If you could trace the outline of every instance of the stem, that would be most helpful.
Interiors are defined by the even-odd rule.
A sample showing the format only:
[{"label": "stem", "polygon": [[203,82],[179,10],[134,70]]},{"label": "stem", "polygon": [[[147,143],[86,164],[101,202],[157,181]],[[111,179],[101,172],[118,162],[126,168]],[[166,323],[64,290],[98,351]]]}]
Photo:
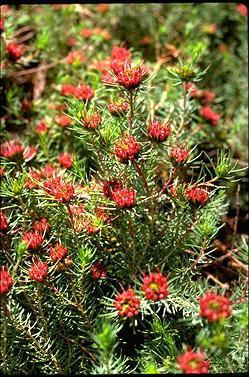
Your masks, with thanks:
[{"label": "stem", "polygon": [[7,314],[8,314],[7,310],[7,306],[6,297],[3,296],[2,299],[2,303],[3,321],[3,325],[2,344],[2,350],[3,368],[3,372],[6,373],[7,371]]},{"label": "stem", "polygon": [[176,174],[177,169],[175,168],[174,168],[172,173],[168,180],[166,181],[163,187],[163,188],[159,194],[160,195],[162,195],[166,189],[167,187],[175,176]]},{"label": "stem", "polygon": [[130,102],[130,117],[129,119],[130,129],[132,128],[133,118],[133,91],[131,88],[130,93],[130,100],[129,98]]},{"label": "stem", "polygon": [[66,203],[66,207],[68,211],[70,220],[74,234],[78,245],[79,245],[79,242],[77,232],[75,228],[75,224],[73,216],[69,203]]},{"label": "stem", "polygon": [[41,297],[41,292],[39,284],[37,284],[38,299],[39,311],[40,315],[42,319],[45,332],[46,336],[46,337],[47,342],[49,338],[48,335],[48,329],[46,320],[44,314],[42,306]]},{"label": "stem", "polygon": [[144,174],[139,166],[135,160],[133,160],[133,164],[136,170],[143,181],[145,187],[148,193],[149,189],[148,184],[145,176],[144,175]]}]

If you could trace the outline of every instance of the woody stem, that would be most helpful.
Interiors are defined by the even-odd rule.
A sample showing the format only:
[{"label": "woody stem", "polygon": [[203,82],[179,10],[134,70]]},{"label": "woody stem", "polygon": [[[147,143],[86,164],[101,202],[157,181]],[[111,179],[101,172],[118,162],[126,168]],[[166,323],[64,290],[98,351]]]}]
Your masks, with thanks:
[{"label": "woody stem", "polygon": [[165,191],[167,187],[175,176],[176,174],[176,168],[174,168],[172,173],[168,180],[166,181],[163,187],[163,188],[160,193],[161,194]]},{"label": "woody stem", "polygon": [[133,118],[133,91],[131,88],[130,93],[130,116],[129,121],[130,125],[130,129],[132,128]]},{"label": "woody stem", "polygon": [[148,184],[145,176],[144,175],[144,174],[139,166],[135,160],[133,160],[133,164],[136,170],[143,181],[145,187],[148,193],[149,189]]}]

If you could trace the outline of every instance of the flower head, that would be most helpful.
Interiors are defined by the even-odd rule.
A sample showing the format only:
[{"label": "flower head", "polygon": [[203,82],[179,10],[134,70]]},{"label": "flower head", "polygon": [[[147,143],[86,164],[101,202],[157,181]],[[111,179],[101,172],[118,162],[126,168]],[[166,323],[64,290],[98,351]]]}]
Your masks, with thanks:
[{"label": "flower head", "polygon": [[4,211],[0,211],[0,231],[6,230],[8,227],[8,220],[6,215]]},{"label": "flower head", "polygon": [[37,250],[41,245],[43,241],[43,238],[41,234],[36,231],[29,231],[23,234],[23,241],[27,244],[27,248],[34,250]]},{"label": "flower head", "polygon": [[122,181],[119,180],[115,178],[116,179],[110,180],[108,180],[104,182],[103,186],[103,190],[104,196],[108,198],[112,198],[112,195],[114,191],[118,189],[122,189],[123,187]]},{"label": "flower head", "polygon": [[75,65],[75,64],[79,65],[79,64],[83,63],[84,59],[84,57],[82,53],[80,52],[82,51],[72,51],[70,52],[69,52],[66,58],[66,62],[69,64]]},{"label": "flower head", "polygon": [[72,155],[68,153],[63,153],[58,156],[58,159],[61,166],[67,169],[71,168],[73,164],[73,155]]},{"label": "flower head", "polygon": [[203,106],[200,111],[200,114],[202,117],[213,125],[217,125],[220,118],[220,115],[214,112],[211,108],[207,106]]},{"label": "flower head", "polygon": [[184,373],[200,373],[198,374],[208,373],[209,365],[210,364],[208,360],[204,360],[205,356],[203,352],[199,351],[200,352],[193,352],[190,348],[188,351],[178,357],[178,362],[180,367]]},{"label": "flower head", "polygon": [[61,94],[64,96],[76,95],[75,94],[76,87],[74,85],[70,84],[62,84],[61,87]]},{"label": "flower head", "polygon": [[86,84],[82,84],[75,88],[74,94],[77,98],[81,100],[86,101],[90,100],[94,95],[94,91],[87,85]]},{"label": "flower head", "polygon": [[36,261],[31,268],[28,273],[31,279],[35,280],[39,282],[43,282],[46,277],[47,277],[48,273],[48,266],[46,262],[42,262]]},{"label": "flower head", "polygon": [[237,10],[241,15],[246,17],[248,15],[248,11],[246,5],[245,5],[241,3],[237,5],[236,8]]},{"label": "flower head", "polygon": [[200,309],[200,315],[203,317],[208,319],[208,321],[218,321],[222,318],[230,317],[231,313],[231,304],[230,300],[226,297],[225,297],[220,294],[216,295],[215,293],[211,291],[212,292],[207,292],[204,296],[199,299]]},{"label": "flower head", "polygon": [[111,114],[111,115],[116,116],[122,115],[128,110],[129,106],[129,104],[121,98],[119,98],[116,102],[110,103],[108,105],[108,109]]},{"label": "flower head", "polygon": [[49,164],[46,164],[45,167],[40,169],[40,173],[41,177],[47,178],[52,177],[56,174],[57,170],[55,167]]},{"label": "flower head", "polygon": [[4,295],[7,294],[10,290],[13,284],[13,280],[8,271],[7,271],[5,266],[1,266],[0,273],[0,295]]},{"label": "flower head", "polygon": [[65,180],[60,178],[61,177],[54,177],[56,178],[51,177],[51,178],[46,179],[43,184],[43,187],[46,194],[54,197],[54,199],[61,203],[65,203],[68,202],[74,198],[74,185],[70,184],[68,184]]},{"label": "flower head", "polygon": [[116,189],[116,190],[112,192],[112,198],[117,205],[122,208],[130,208],[134,206],[135,204],[135,192],[134,188],[131,188],[130,190],[127,188],[123,188],[121,189]]},{"label": "flower head", "polygon": [[48,131],[48,126],[44,120],[41,120],[37,126],[36,127],[36,132],[39,134],[46,134]]},{"label": "flower head", "polygon": [[59,243],[58,243],[54,246],[56,247],[50,247],[50,260],[51,258],[52,262],[56,262],[57,260],[61,260],[66,256],[68,251],[66,247]]},{"label": "flower head", "polygon": [[25,50],[24,45],[19,44],[19,45],[13,42],[9,42],[11,43],[8,43],[6,48],[10,59],[15,61],[19,59],[24,53]]},{"label": "flower head", "polygon": [[125,316],[129,318],[130,318],[135,315],[137,315],[140,307],[140,301],[133,290],[129,288],[127,291],[124,291],[115,298],[114,303],[115,308],[118,310],[118,315],[121,316]]},{"label": "flower head", "polygon": [[36,157],[37,153],[37,151],[35,147],[33,146],[28,146],[24,149],[23,154],[24,160],[27,162],[32,160]]},{"label": "flower head", "polygon": [[123,163],[127,163],[129,160],[133,161],[138,154],[140,150],[140,146],[135,138],[132,136],[127,135],[127,136],[122,138],[117,142],[114,145],[114,149],[116,157]]},{"label": "flower head", "polygon": [[136,68],[132,67],[130,63],[125,62],[121,64],[116,67],[113,67],[113,63],[112,66],[114,69],[114,72],[119,83],[128,89],[132,89],[137,87],[141,84],[143,76],[144,76],[144,71],[141,66],[142,65],[138,65]]},{"label": "flower head", "polygon": [[40,181],[41,177],[41,176],[32,169],[31,169],[26,177],[25,183],[25,187],[29,189],[34,189],[39,187],[38,181]]},{"label": "flower head", "polygon": [[91,268],[91,273],[94,280],[102,279],[106,278],[106,270],[104,266],[101,262],[97,261],[95,262],[94,262]]},{"label": "flower head", "polygon": [[23,153],[24,149],[20,141],[18,140],[10,140],[12,141],[5,142],[5,143],[1,145],[1,154],[4,158],[12,160],[17,159],[22,159],[23,157]]},{"label": "flower head", "polygon": [[184,191],[184,194],[187,199],[194,204],[200,205],[204,205],[207,201],[209,198],[209,193],[205,190],[201,188],[197,187],[186,187]]},{"label": "flower head", "polygon": [[59,126],[63,128],[68,127],[72,122],[71,118],[69,116],[65,115],[61,115],[58,120]]},{"label": "flower head", "polygon": [[148,276],[144,276],[142,288],[146,295],[146,299],[150,299],[154,301],[158,301],[163,299],[167,297],[169,292],[168,291],[168,283],[166,277],[160,272],[156,272],[158,273],[152,273]]},{"label": "flower head", "polygon": [[46,218],[44,217],[40,219],[41,220],[35,222],[34,227],[35,231],[39,233],[44,234],[51,228],[51,225],[48,223]]},{"label": "flower head", "polygon": [[186,162],[189,154],[188,149],[184,149],[180,147],[176,147],[178,148],[171,148],[170,153],[169,151],[169,156],[172,162],[178,165],[178,164],[182,164]]},{"label": "flower head", "polygon": [[162,124],[161,122],[157,121],[152,121],[149,125],[148,130],[148,134],[150,138],[159,142],[161,142],[167,140],[170,134],[170,122],[165,123],[167,124]]},{"label": "flower head", "polygon": [[84,128],[95,129],[100,125],[102,119],[100,114],[96,111],[92,113],[88,113],[88,114],[84,116],[82,123],[82,124]]},{"label": "flower head", "polygon": [[4,30],[4,19],[2,16],[0,19],[0,32],[3,32]]}]

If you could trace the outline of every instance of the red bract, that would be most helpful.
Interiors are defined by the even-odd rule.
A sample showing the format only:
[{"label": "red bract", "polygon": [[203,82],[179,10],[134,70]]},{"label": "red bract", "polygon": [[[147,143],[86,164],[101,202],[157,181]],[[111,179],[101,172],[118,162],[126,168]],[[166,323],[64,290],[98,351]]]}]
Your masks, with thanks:
[{"label": "red bract", "polygon": [[30,170],[30,171],[26,178],[25,182],[25,186],[26,188],[31,189],[38,188],[39,186],[38,181],[40,181],[41,177],[40,175],[33,170]]},{"label": "red bract", "polygon": [[123,47],[115,46],[114,46],[111,51],[111,57],[112,59],[116,59],[124,62],[125,61],[131,57],[131,52],[127,49]]},{"label": "red bract", "polygon": [[55,176],[56,172],[57,174],[57,169],[53,166],[49,164],[46,164],[45,167],[40,169],[40,173],[41,177],[47,178]]},{"label": "red bract", "polygon": [[31,279],[35,280],[39,282],[43,282],[46,277],[47,277],[48,273],[48,266],[46,262],[42,262],[36,261],[31,268],[28,273]]},{"label": "red bract", "polygon": [[8,220],[6,215],[4,211],[0,211],[0,231],[6,230],[8,227]]},{"label": "red bract", "polygon": [[108,180],[104,182],[103,186],[103,190],[104,196],[108,198],[112,198],[112,195],[115,190],[122,189],[123,187],[123,185],[121,181],[115,178],[116,179],[110,180]]},{"label": "red bract", "polygon": [[200,115],[206,120],[208,121],[213,125],[217,125],[220,118],[220,115],[214,112],[213,111],[210,107],[206,106],[203,106],[200,111]]},{"label": "red bract", "polygon": [[48,131],[48,126],[45,121],[41,120],[39,124],[36,127],[36,131],[38,134],[47,133]]},{"label": "red bract", "polygon": [[8,271],[7,271],[5,266],[2,266],[0,272],[0,295],[4,295],[7,294],[10,290],[13,284],[13,280]]},{"label": "red bract", "polygon": [[203,352],[199,351],[200,352],[193,352],[191,349],[186,352],[178,357],[178,362],[180,367],[184,373],[200,373],[198,374],[208,373],[209,365],[210,364],[208,360],[204,360],[205,356]]},{"label": "red bract", "polygon": [[114,305],[115,307],[118,311],[118,315],[121,316],[125,316],[129,318],[130,318],[135,315],[137,315],[140,307],[140,301],[138,297],[136,297],[135,292],[131,289],[127,289],[129,290],[125,291],[117,296],[114,301]]},{"label": "red bract", "polygon": [[24,149],[23,154],[24,160],[27,162],[32,160],[36,157],[37,153],[37,151],[35,147],[33,146],[28,146]]},{"label": "red bract", "polygon": [[152,139],[157,141],[160,142],[167,140],[170,134],[170,124],[169,120],[166,124],[161,124],[163,123],[156,121],[154,121],[150,123],[148,129],[148,134]]},{"label": "red bract", "polygon": [[23,45],[19,45],[15,43],[11,42],[7,44],[7,53],[9,54],[9,58],[15,61],[19,59],[24,53],[25,49]]},{"label": "red bract", "polygon": [[61,127],[63,128],[69,126],[72,122],[71,118],[69,116],[65,115],[61,115],[58,120],[58,122],[60,126]]},{"label": "red bract", "polygon": [[61,93],[64,97],[65,96],[75,95],[75,90],[76,90],[75,86],[74,86],[70,84],[62,84],[61,87]]},{"label": "red bract", "polygon": [[137,68],[133,68],[130,63],[123,63],[121,66],[117,67],[114,71],[116,75],[116,77],[119,83],[128,89],[132,89],[137,87],[141,84],[143,76],[144,76],[144,71],[140,64]]},{"label": "red bract", "polygon": [[135,204],[135,191],[133,187],[130,191],[128,188],[124,188],[122,189],[118,189],[112,192],[112,198],[117,205],[122,208],[130,208],[134,206]]},{"label": "red bract", "polygon": [[66,58],[66,62],[69,64],[79,64],[83,63],[84,59],[84,58],[83,54],[79,51],[72,51],[70,52],[69,52]]},{"label": "red bract", "polygon": [[96,129],[101,122],[101,116],[96,110],[96,112],[85,115],[82,121],[82,124],[84,128]]},{"label": "red bract", "polygon": [[114,116],[122,115],[123,114],[128,110],[129,106],[129,104],[125,101],[121,99],[123,98],[119,98],[116,102],[108,104],[108,109],[110,113]]},{"label": "red bract", "polygon": [[185,187],[184,193],[185,197],[191,202],[198,205],[203,205],[208,201],[209,197],[209,193],[205,190],[201,188],[197,187],[187,187],[186,189]]},{"label": "red bract", "polygon": [[23,156],[23,147],[20,141],[18,140],[10,140],[12,141],[5,142],[5,143],[1,145],[1,154],[4,158],[12,160],[17,159],[21,159]]},{"label": "red bract", "polygon": [[39,233],[44,234],[51,228],[51,225],[48,223],[46,218],[44,217],[42,218],[38,221],[36,221],[34,225],[35,231]]},{"label": "red bract", "polygon": [[189,152],[188,153],[188,149],[184,149],[180,147],[176,148],[172,148],[169,153],[169,156],[173,163],[180,164],[182,164],[187,161]]},{"label": "red bract", "polygon": [[135,158],[138,154],[140,150],[140,146],[134,137],[127,135],[126,137],[122,138],[117,142],[114,144],[114,148],[115,154],[119,160],[123,163],[127,163],[130,160],[134,160]]},{"label": "red bract", "polygon": [[40,247],[43,241],[43,238],[41,234],[36,231],[29,231],[23,234],[23,240],[26,244],[28,249],[36,250]]},{"label": "red bract", "polygon": [[59,243],[58,243],[54,246],[56,247],[50,247],[50,260],[51,258],[52,262],[56,262],[57,260],[61,260],[66,256],[68,251],[66,247]]},{"label": "red bract", "polygon": [[89,86],[85,84],[81,84],[76,88],[75,89],[74,95],[79,99],[84,101],[88,101],[89,100],[94,96],[94,92]]},{"label": "red bract", "polygon": [[0,32],[3,32],[4,30],[4,19],[2,16],[0,19]]},{"label": "red bract", "polygon": [[222,318],[230,317],[231,313],[231,304],[230,300],[226,297],[225,297],[220,294],[216,295],[214,292],[210,291],[211,292],[207,292],[204,296],[199,299],[200,311],[200,315],[205,318],[209,321],[218,321]]},{"label": "red bract", "polygon": [[44,181],[43,186],[44,190],[47,195],[53,196],[55,200],[59,201],[61,203],[66,203],[68,202],[74,198],[74,185],[70,184],[68,184],[65,180],[60,178],[61,177],[58,177],[54,178],[48,178],[48,179]]},{"label": "red bract", "polygon": [[71,154],[67,153],[63,153],[59,155],[58,159],[61,166],[67,169],[72,167],[73,163],[73,156]]},{"label": "red bract", "polygon": [[248,13],[248,11],[246,5],[245,5],[241,3],[242,4],[238,4],[236,8],[237,10],[241,15],[246,17]]},{"label": "red bract", "polygon": [[156,272],[158,273],[152,273],[148,276],[144,276],[142,288],[146,295],[146,299],[150,299],[154,301],[162,300],[163,299],[167,297],[169,293],[168,290],[168,283],[166,277],[160,272]]},{"label": "red bract", "polygon": [[103,278],[102,279],[106,278],[106,272],[105,268],[101,262],[97,261],[98,262],[94,262],[91,268],[91,271],[92,277],[96,280]]}]

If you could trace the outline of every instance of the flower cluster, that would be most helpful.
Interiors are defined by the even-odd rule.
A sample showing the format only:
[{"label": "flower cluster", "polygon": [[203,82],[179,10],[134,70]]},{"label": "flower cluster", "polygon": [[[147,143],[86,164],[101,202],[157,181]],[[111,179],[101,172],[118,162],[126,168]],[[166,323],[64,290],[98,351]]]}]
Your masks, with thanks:
[{"label": "flower cluster", "polygon": [[0,295],[3,295],[7,294],[10,290],[13,284],[13,280],[9,273],[6,269],[5,266],[2,266],[0,272]]},{"label": "flower cluster", "polygon": [[148,134],[151,139],[159,142],[163,142],[163,141],[167,140],[170,134],[170,122],[165,123],[167,124],[162,124],[161,122],[157,121],[151,121],[148,128]]},{"label": "flower cluster", "polygon": [[112,198],[112,196],[113,192],[119,189],[122,189],[123,187],[122,181],[119,180],[115,178],[116,179],[110,180],[108,180],[104,182],[103,187],[103,193],[105,197],[113,199]]},{"label": "flower cluster", "polygon": [[71,168],[73,164],[73,156],[71,154],[67,153],[61,153],[58,158],[59,162],[61,166],[67,169]]},{"label": "flower cluster", "polygon": [[57,260],[61,260],[66,256],[68,251],[66,247],[59,243],[58,243],[54,246],[56,247],[50,247],[50,260],[51,258],[52,262],[56,262]]},{"label": "flower cluster", "polygon": [[193,352],[190,348],[188,351],[178,357],[178,362],[180,367],[184,373],[194,373],[201,374],[208,373],[209,365],[210,364],[208,360],[205,360],[205,356],[203,352],[199,351],[197,352]]},{"label": "flower cluster", "polygon": [[79,65],[77,64],[82,64],[84,60],[84,57],[82,53],[80,52],[82,51],[71,51],[71,53],[70,51],[66,57],[66,62],[69,64],[75,65],[75,64]]},{"label": "flower cluster", "polygon": [[211,108],[207,106],[203,106],[200,111],[200,115],[206,120],[212,124],[210,125],[217,125],[220,118],[220,115],[214,112]]},{"label": "flower cluster", "polygon": [[41,245],[43,241],[43,238],[41,234],[37,231],[28,231],[23,234],[23,240],[26,244],[27,248],[34,250],[37,250]]},{"label": "flower cluster", "polygon": [[57,170],[53,165],[47,164],[46,163],[45,167],[40,169],[40,176],[44,178],[54,177],[57,171]]},{"label": "flower cluster", "polygon": [[61,94],[64,96],[74,96],[81,100],[86,101],[90,100],[94,95],[94,91],[89,86],[85,84],[81,84],[76,87],[74,85],[68,84],[63,84],[61,87]]},{"label": "flower cluster", "polygon": [[144,76],[144,69],[143,71],[141,64],[140,66],[139,64],[137,68],[132,67],[130,63],[125,62],[114,70],[117,80],[121,85],[128,89],[133,89],[137,87],[141,84],[143,76]]},{"label": "flower cluster", "polygon": [[173,163],[177,164],[177,165],[185,163],[187,161],[189,153],[188,149],[184,149],[180,147],[176,147],[178,148],[171,148],[171,150],[169,152],[169,157]]},{"label": "flower cluster", "polygon": [[39,174],[32,169],[28,172],[30,173],[26,176],[25,185],[26,188],[31,189],[38,188],[39,186],[38,182],[40,181],[41,177]]},{"label": "flower cluster", "polygon": [[1,154],[4,158],[12,160],[22,158],[24,149],[20,141],[18,140],[13,140],[6,142],[1,145]]},{"label": "flower cluster", "polygon": [[55,178],[51,177],[44,181],[43,186],[45,193],[54,197],[54,199],[55,199],[61,203],[65,203],[68,202],[74,198],[74,185],[70,184],[69,184],[64,180],[62,178],[58,177]]},{"label": "flower cluster", "polygon": [[203,206],[208,200],[209,198],[209,193],[205,190],[201,188],[197,187],[186,187],[184,191],[184,194],[187,199],[194,204],[201,205]]},{"label": "flower cluster", "polygon": [[144,276],[143,282],[142,289],[145,293],[146,297],[146,299],[149,299],[155,301],[161,300],[167,297],[169,293],[168,290],[168,283],[166,277],[160,272],[156,272],[158,273],[152,273],[148,276]]},{"label": "flower cluster", "polygon": [[98,127],[101,122],[101,115],[96,111],[94,112],[84,116],[82,123],[82,124],[84,128],[95,129]]},{"label": "flower cluster", "polygon": [[43,262],[35,261],[28,273],[31,279],[35,280],[39,282],[43,282],[46,277],[47,277],[48,273],[48,266],[46,262]]},{"label": "flower cluster", "polygon": [[42,119],[36,127],[36,132],[39,134],[46,134],[48,131],[48,127],[47,123],[43,120]]},{"label": "flower cluster", "polygon": [[135,204],[135,192],[134,188],[131,188],[130,190],[127,188],[122,188],[120,189],[116,189],[116,190],[112,192],[112,198],[117,205],[122,208],[130,208],[134,206]]},{"label": "flower cluster", "polygon": [[106,270],[104,266],[101,262],[97,261],[95,262],[94,262],[91,268],[91,273],[94,280],[102,279],[106,278]]},{"label": "flower cluster", "polygon": [[111,115],[116,116],[122,115],[123,114],[128,110],[129,106],[129,104],[121,98],[119,98],[116,102],[110,103],[108,105],[108,109],[111,114]]},{"label": "flower cluster", "polygon": [[126,137],[122,138],[117,142],[114,145],[114,149],[116,157],[118,158],[120,162],[125,163],[126,163],[130,160],[133,161],[138,154],[140,150],[140,146],[135,138],[132,136],[127,135]]},{"label": "flower cluster", "polygon": [[38,221],[35,222],[34,227],[35,231],[39,233],[44,234],[48,232],[51,227],[51,225],[50,225],[45,217],[42,218]]},{"label": "flower cluster", "polygon": [[0,231],[3,231],[7,229],[8,227],[8,220],[6,215],[4,211],[0,211]]},{"label": "flower cluster", "polygon": [[58,120],[58,123],[60,127],[64,128],[69,126],[72,122],[71,118],[69,116],[65,115],[61,115]]},{"label": "flower cluster", "polygon": [[229,317],[231,314],[231,304],[230,300],[226,297],[225,297],[220,294],[216,295],[215,293],[211,291],[212,292],[207,292],[204,296],[199,299],[200,311],[200,315],[205,318],[209,321],[217,321],[223,318]]},{"label": "flower cluster", "polygon": [[10,59],[15,61],[17,60],[24,54],[25,50],[24,45],[19,44],[19,45],[13,42],[9,42],[11,43],[8,43],[6,48]]},{"label": "flower cluster", "polygon": [[115,308],[118,310],[118,314],[120,317],[123,316],[130,318],[135,315],[137,315],[140,307],[140,301],[133,290],[129,288],[127,291],[124,291],[115,298],[114,303]]}]

